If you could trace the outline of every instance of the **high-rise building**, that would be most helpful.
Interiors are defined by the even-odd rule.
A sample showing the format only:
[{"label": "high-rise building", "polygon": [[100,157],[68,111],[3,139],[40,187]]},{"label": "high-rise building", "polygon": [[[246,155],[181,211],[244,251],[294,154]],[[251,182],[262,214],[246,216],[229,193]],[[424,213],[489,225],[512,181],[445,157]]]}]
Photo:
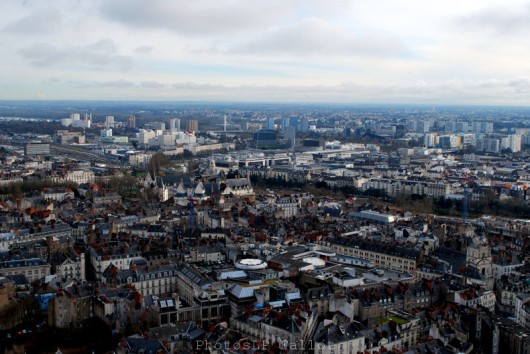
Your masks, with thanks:
[{"label": "high-rise building", "polygon": [[286,137],[288,141],[290,147],[294,147],[296,143],[296,127],[292,126],[288,126],[286,130]]},{"label": "high-rise building", "polygon": [[109,129],[110,128],[114,128],[114,116],[106,116],[105,121],[105,128]]},{"label": "high-rise building", "polygon": [[481,139],[477,140],[477,148],[476,146],[477,151],[483,151],[487,152],[498,153],[500,150],[500,143],[499,139],[493,138],[489,138],[487,139]]},{"label": "high-rise building", "polygon": [[309,123],[308,118],[304,117],[303,117],[297,121],[297,131],[302,132],[308,132],[309,130]]},{"label": "high-rise building", "polygon": [[268,117],[266,121],[265,130],[275,130],[275,119],[271,117]]},{"label": "high-rise building", "polygon": [[511,152],[519,152],[521,149],[521,144],[522,140],[520,135],[513,134],[506,137],[501,138],[500,143],[500,148],[503,149],[510,149]]},{"label": "high-rise building", "polygon": [[180,119],[176,118],[171,118],[169,121],[169,127],[170,128],[166,129],[172,132],[179,132],[180,130]]},{"label": "high-rise building", "polygon": [[493,122],[473,122],[472,124],[472,128],[473,132],[478,133],[484,133],[488,134],[493,132]]},{"label": "high-rise building", "polygon": [[129,129],[135,129],[136,127],[136,116],[134,115],[130,115],[132,116],[129,116],[127,121],[127,125]]},{"label": "high-rise building", "polygon": [[198,130],[198,120],[189,120],[187,123],[187,130],[191,132],[197,132]]},{"label": "high-rise building", "polygon": [[435,134],[425,134],[424,137],[424,145],[427,147],[434,147],[438,145],[439,141],[438,136]]},{"label": "high-rise building", "polygon": [[85,113],[84,118],[84,127],[86,128],[90,128],[92,123],[92,114],[90,113]]},{"label": "high-rise building", "polygon": [[282,117],[281,122],[281,133],[284,134],[286,133],[286,130],[289,125],[290,127],[290,123],[289,118],[285,117]]}]

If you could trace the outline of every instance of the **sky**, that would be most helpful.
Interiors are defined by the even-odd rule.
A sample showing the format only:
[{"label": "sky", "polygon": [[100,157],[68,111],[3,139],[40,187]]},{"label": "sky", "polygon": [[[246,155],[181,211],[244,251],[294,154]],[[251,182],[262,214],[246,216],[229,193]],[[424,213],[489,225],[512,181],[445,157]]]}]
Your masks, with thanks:
[{"label": "sky", "polygon": [[0,100],[139,100],[330,103],[386,103],[530,105],[530,1],[446,0],[350,0],[52,0],[1,0],[0,9]]}]

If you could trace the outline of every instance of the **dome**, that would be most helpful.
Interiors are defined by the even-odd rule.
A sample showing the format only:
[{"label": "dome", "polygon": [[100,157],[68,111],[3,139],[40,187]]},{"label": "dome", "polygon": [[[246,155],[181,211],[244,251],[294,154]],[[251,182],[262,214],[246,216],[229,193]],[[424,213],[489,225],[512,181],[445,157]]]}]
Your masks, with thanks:
[{"label": "dome", "polygon": [[248,259],[243,259],[239,260],[235,263],[235,267],[238,269],[247,270],[253,270],[264,269],[267,267],[267,263],[265,261],[258,259],[254,259],[246,258]]}]

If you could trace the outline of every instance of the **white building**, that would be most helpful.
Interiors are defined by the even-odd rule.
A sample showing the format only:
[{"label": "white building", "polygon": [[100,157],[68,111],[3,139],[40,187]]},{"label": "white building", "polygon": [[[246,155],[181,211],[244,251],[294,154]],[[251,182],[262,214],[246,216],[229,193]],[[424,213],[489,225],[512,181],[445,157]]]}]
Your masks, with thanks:
[{"label": "white building", "polygon": [[75,170],[77,171],[69,171],[64,177],[65,181],[70,181],[78,184],[91,183],[93,183],[95,179],[95,174],[91,171],[79,170]]},{"label": "white building", "polygon": [[65,278],[69,278],[78,281],[82,281],[86,280],[85,267],[85,254],[81,253],[74,258],[69,257],[62,263],[56,266],[56,274]]},{"label": "white building", "polygon": [[516,296],[515,302],[515,319],[518,324],[530,329],[530,294],[526,293],[521,293]]},{"label": "white building", "polygon": [[114,120],[114,116],[106,116],[105,121],[105,128],[113,128],[115,124]]}]

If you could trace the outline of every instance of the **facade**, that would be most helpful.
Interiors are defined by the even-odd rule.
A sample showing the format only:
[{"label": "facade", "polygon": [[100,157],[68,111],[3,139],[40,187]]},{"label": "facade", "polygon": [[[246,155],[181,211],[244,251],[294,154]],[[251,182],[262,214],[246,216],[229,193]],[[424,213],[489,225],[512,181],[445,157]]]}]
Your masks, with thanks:
[{"label": "facade", "polygon": [[374,242],[367,242],[361,243],[354,240],[350,240],[338,238],[334,238],[326,245],[339,255],[343,255],[363,259],[370,261],[377,267],[389,269],[404,272],[415,272],[420,255],[418,250],[401,246],[387,245]]},{"label": "facade", "polygon": [[189,120],[187,123],[187,131],[192,132],[197,132],[198,130],[198,120]]},{"label": "facade", "polygon": [[95,272],[97,279],[102,279],[102,275],[105,270],[112,264],[121,270],[126,270],[130,268],[132,261],[139,260],[143,260],[141,252],[131,252],[114,254],[110,254],[99,252],[94,248],[90,246],[89,251],[91,264]]},{"label": "facade", "polygon": [[60,264],[56,266],[56,274],[65,278],[69,278],[78,281],[86,281],[86,274],[85,253],[80,253],[74,257],[69,257],[64,261]]},{"label": "facade", "polygon": [[40,258],[28,258],[30,259],[14,260],[4,261],[0,262],[0,273],[8,276],[17,275],[24,275],[30,282],[44,277],[50,275],[51,265],[47,263],[44,259]]},{"label": "facade", "polygon": [[26,156],[45,155],[49,155],[50,153],[50,145],[47,143],[29,143],[31,144],[26,144],[24,147],[24,155]]},{"label": "facade", "polygon": [[485,238],[474,237],[473,242],[467,249],[466,260],[467,265],[474,268],[478,270],[481,275],[487,278],[493,278],[492,261],[491,248],[487,242]]},{"label": "facade", "polygon": [[424,195],[432,197],[444,197],[451,193],[451,187],[448,183],[440,182],[435,182],[417,181],[409,180],[387,179],[371,178],[365,188],[366,189],[380,189],[385,191],[389,196],[397,196],[401,194],[408,195],[416,194],[419,195]]},{"label": "facade", "polygon": [[58,130],[55,134],[56,140],[55,138],[56,143],[61,144],[84,144],[85,142],[85,137],[84,133],[80,132],[71,132],[67,130]]},{"label": "facade", "polygon": [[74,171],[69,171],[63,178],[67,181],[73,182],[77,184],[93,183],[95,179],[95,174],[91,171],[81,170],[78,170]]},{"label": "facade", "polygon": [[530,328],[530,294],[526,293],[519,293],[515,299],[515,319],[516,323],[526,328]]},{"label": "facade", "polygon": [[60,328],[71,328],[81,321],[94,317],[93,304],[93,297],[95,293],[95,289],[92,285],[82,284],[58,290],[55,297],[51,298],[48,303],[48,322],[50,326]]}]

